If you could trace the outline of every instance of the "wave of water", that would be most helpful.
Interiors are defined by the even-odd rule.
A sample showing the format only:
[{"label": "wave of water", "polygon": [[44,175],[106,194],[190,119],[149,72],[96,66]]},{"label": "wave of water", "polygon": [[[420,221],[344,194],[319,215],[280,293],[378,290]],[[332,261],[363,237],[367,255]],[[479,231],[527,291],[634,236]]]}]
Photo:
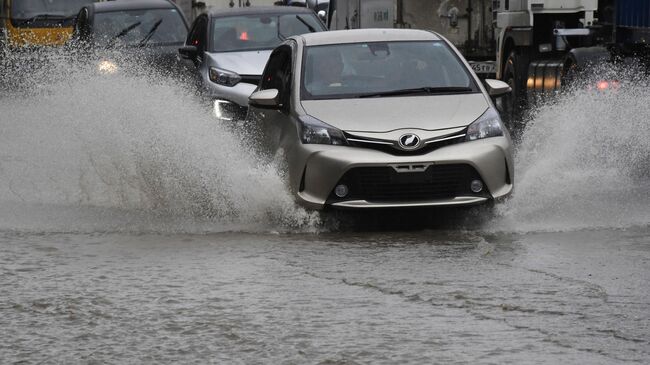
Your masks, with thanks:
[{"label": "wave of water", "polygon": [[602,91],[584,85],[595,85],[599,79],[595,76],[591,76],[573,90],[563,94],[532,111],[532,117],[526,126],[516,152],[516,182],[514,196],[499,209],[498,227],[514,231],[583,229],[602,227],[617,228],[650,224],[650,133],[650,95],[647,81],[638,72],[628,71],[613,72],[610,68],[607,73],[609,80],[615,79],[620,81],[620,87]]},{"label": "wave of water", "polygon": [[[241,140],[246,138],[218,122],[183,80],[151,73],[118,72],[110,75],[99,73],[95,62],[69,65],[69,60],[59,54],[28,76],[25,70],[6,75],[4,93],[0,97],[0,229],[39,229],[65,231],[108,230],[201,231],[311,229],[317,224],[317,217],[295,206],[277,169],[256,159]],[[121,70],[140,67],[123,60]],[[12,77],[20,80],[12,84]]]},{"label": "wave of water", "polygon": [[[98,72],[96,62],[73,63],[62,53],[52,53],[39,60],[39,67],[28,67],[12,56],[5,59],[0,96],[0,230],[75,231],[100,231],[213,232],[228,230],[249,231],[298,231],[324,229],[318,215],[296,207],[277,167],[259,161],[246,147],[246,136],[218,123],[193,91],[190,83],[181,79],[153,74],[123,60],[120,72],[109,75]],[[482,228],[509,231],[564,230],[607,227],[625,227],[650,224],[650,137],[647,133],[650,113],[650,97],[645,80],[619,73],[620,89],[601,92],[579,88],[535,109],[516,151],[515,193]],[[141,72],[122,72],[127,67]]]}]

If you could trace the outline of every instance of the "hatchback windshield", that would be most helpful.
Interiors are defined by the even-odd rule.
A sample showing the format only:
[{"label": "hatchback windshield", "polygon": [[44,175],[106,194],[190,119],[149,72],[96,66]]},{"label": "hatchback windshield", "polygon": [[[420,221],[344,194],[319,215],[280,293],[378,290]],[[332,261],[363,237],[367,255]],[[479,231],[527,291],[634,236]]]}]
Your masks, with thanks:
[{"label": "hatchback windshield", "polygon": [[467,69],[447,45],[442,41],[399,41],[312,46],[306,48],[303,74],[302,99],[322,99],[364,97],[375,97],[399,95],[411,95],[440,93],[479,92]]},{"label": "hatchback windshield", "polygon": [[294,35],[325,30],[315,16],[307,14],[287,14],[285,15],[259,15],[222,17],[214,18],[212,28],[212,52],[223,52],[268,49],[272,49],[279,45],[286,38]]},{"label": "hatchback windshield", "polygon": [[181,16],[176,9],[147,9],[143,10],[132,10],[98,13],[96,12],[93,27],[93,33],[95,42],[99,44],[109,44],[119,40],[122,44],[129,45],[140,44],[143,40],[148,39],[147,44],[162,44],[183,43],[185,39],[187,30]]}]

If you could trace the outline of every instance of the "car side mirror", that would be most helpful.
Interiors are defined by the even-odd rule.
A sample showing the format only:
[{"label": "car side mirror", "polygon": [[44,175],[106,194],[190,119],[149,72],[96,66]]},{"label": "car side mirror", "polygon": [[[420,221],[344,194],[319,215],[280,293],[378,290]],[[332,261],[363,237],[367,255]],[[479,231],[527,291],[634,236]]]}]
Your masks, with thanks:
[{"label": "car side mirror", "polygon": [[502,81],[493,79],[485,79],[485,85],[490,96],[495,97],[499,97],[511,92],[512,88],[506,83]]},{"label": "car side mirror", "polygon": [[276,89],[266,89],[268,90],[263,90],[252,93],[249,97],[249,104],[260,107],[265,108],[280,108],[279,99],[279,91]]},{"label": "car side mirror", "polygon": [[323,10],[319,10],[317,14],[318,18],[324,23],[326,23],[327,19],[327,13]]},{"label": "car side mirror", "polygon": [[192,45],[185,45],[187,46],[180,47],[178,50],[182,58],[187,59],[193,60],[197,57],[198,51],[197,47]]}]

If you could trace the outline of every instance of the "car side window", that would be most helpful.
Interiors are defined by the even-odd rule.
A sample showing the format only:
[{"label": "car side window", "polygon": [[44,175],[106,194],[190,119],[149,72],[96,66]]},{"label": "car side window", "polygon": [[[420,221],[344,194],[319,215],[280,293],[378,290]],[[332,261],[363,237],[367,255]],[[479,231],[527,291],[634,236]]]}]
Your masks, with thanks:
[{"label": "car side window", "polygon": [[274,89],[278,90],[281,104],[287,106],[290,99],[290,92],[292,69],[292,50],[290,46],[284,45],[274,50],[270,57],[265,70],[263,74],[260,86],[260,90]]}]

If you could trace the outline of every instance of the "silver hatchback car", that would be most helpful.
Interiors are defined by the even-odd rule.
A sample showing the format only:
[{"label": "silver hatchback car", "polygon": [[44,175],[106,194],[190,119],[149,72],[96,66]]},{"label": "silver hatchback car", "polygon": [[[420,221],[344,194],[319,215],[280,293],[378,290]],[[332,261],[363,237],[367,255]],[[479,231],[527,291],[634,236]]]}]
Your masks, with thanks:
[{"label": "silver hatchback car", "polygon": [[314,33],[291,37],[273,51],[267,64],[260,85],[250,97],[248,121],[257,125],[265,151],[286,157],[289,184],[301,204],[310,208],[388,208],[475,205],[509,196],[513,188],[513,163],[511,139],[490,99],[510,91],[508,84],[495,80],[486,80],[484,85],[454,46],[443,37],[429,31],[396,29],[365,29]]},{"label": "silver hatchback car", "polygon": [[244,118],[247,108],[249,95],[255,90],[271,51],[290,36],[304,33],[326,31],[325,27],[313,11],[303,8],[283,6],[273,7],[253,7],[230,9],[221,9],[199,15],[193,23],[184,46],[179,49],[181,56],[193,62],[200,87],[206,96],[214,100],[215,114],[222,119]]}]

